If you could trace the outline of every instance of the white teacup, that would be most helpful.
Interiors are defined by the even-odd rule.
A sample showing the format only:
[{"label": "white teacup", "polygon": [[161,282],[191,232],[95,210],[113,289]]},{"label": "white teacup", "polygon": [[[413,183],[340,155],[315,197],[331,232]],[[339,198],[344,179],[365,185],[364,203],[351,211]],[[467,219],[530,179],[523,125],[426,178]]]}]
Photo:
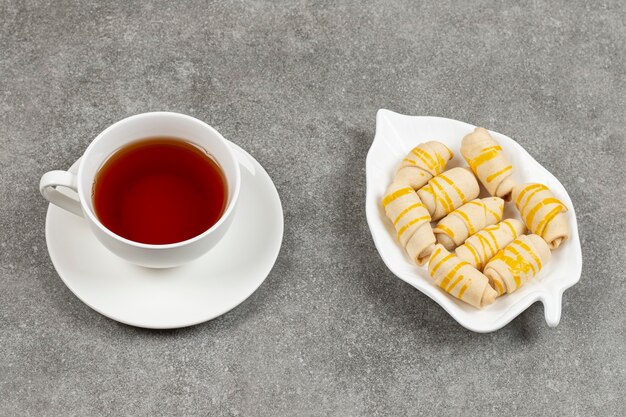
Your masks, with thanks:
[{"label": "white teacup", "polygon": [[[234,211],[239,194],[241,177],[239,165],[228,143],[214,128],[195,118],[177,113],[165,112],[153,112],[131,116],[116,123],[106,129],[93,140],[84,153],[80,162],[77,175],[66,171],[51,171],[44,174],[40,182],[40,191],[48,201],[76,215],[84,218],[99,241],[113,253],[132,263],[153,268],[164,268],[176,266],[189,262],[203,255],[216,245],[225,234],[234,217]],[[108,157],[126,144],[141,139],[156,136],[179,137],[191,142],[207,151],[218,163],[222,169],[227,182],[228,196],[226,208],[222,216],[212,227],[201,234],[181,242],[161,245],[138,243],[117,235],[103,225],[95,215],[91,196],[94,179],[98,171]],[[77,193],[77,198],[73,198],[56,190],[58,186],[67,187]]]}]

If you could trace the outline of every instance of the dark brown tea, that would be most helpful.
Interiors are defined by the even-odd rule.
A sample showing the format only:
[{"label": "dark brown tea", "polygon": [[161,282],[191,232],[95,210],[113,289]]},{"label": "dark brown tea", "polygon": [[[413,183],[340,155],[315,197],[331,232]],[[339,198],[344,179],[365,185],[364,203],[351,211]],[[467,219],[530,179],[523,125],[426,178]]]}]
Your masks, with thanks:
[{"label": "dark brown tea", "polygon": [[105,227],[122,237],[137,242],[149,244],[168,244],[187,240],[204,232],[216,223],[224,212],[227,201],[227,184],[221,168],[204,150],[182,139],[166,137],[156,137],[142,140],[126,145],[111,155],[97,173],[93,187],[93,204],[96,215]]}]

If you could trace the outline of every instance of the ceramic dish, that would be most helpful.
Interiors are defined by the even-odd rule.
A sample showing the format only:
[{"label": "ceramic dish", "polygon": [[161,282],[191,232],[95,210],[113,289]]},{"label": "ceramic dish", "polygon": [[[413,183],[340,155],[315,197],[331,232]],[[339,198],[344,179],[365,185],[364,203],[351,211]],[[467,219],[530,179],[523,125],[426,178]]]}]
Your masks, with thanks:
[{"label": "ceramic dish", "polygon": [[[404,156],[416,145],[427,140],[437,140],[448,146],[455,155],[446,167],[467,166],[460,153],[461,139],[476,127],[460,121],[436,117],[406,116],[382,108],[377,114],[375,137],[367,156],[366,165],[367,192],[366,197],[366,216],[376,247],[387,267],[398,277],[416,288],[436,302],[464,327],[475,332],[491,332],[503,327],[536,301],[541,301],[544,306],[546,323],[553,328],[560,322],[562,293],[579,281],[582,268],[582,257],[574,206],[563,185],[516,142],[504,135],[490,131],[491,135],[501,146],[514,168],[513,178],[519,182],[536,182],[545,184],[569,209],[566,215],[571,237],[556,250],[552,252],[552,259],[535,278],[513,293],[498,298],[492,305],[480,310],[450,296],[434,284],[428,273],[426,266],[418,267],[411,261],[395,238],[395,231],[386,217],[380,202],[385,190],[391,181],[397,166]],[[517,211],[511,202],[505,205],[505,218],[519,218]],[[480,198],[488,195],[482,187]]]}]

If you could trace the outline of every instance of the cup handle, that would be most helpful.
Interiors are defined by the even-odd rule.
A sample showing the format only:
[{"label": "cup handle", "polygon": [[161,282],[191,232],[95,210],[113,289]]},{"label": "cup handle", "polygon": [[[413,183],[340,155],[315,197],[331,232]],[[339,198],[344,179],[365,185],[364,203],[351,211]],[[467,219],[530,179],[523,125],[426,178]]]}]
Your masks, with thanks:
[{"label": "cup handle", "polygon": [[67,187],[77,193],[77,176],[67,171],[56,170],[45,173],[41,178],[39,188],[42,195],[49,202],[78,216],[83,217],[83,212],[78,197],[74,198],[60,192],[55,188],[59,186]]}]

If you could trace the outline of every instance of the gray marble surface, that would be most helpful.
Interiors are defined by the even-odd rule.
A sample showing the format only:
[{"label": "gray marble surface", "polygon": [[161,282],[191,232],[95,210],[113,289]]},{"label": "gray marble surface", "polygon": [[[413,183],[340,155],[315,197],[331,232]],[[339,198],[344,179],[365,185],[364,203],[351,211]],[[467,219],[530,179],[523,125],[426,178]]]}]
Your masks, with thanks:
[{"label": "gray marble surface", "polygon": [[[179,2],[0,1],[0,416],[192,415],[273,416],[312,415],[581,415],[624,415],[626,376],[625,170],[626,140],[626,5],[620,1],[424,2]],[[200,118],[249,151],[268,170],[281,195],[285,216],[285,240],[275,268],[260,289],[238,308],[211,322],[180,330],[150,331],[122,325],[103,317],[79,301],[58,278],[47,254],[43,227],[47,205],[36,190],[43,172],[69,166],[102,129],[125,116],[152,110],[178,111]],[[373,245],[364,216],[364,160],[375,131],[375,113],[380,107],[415,115],[439,115],[485,126],[514,138],[564,183],[576,205],[584,258],[582,281],[564,294],[562,321],[556,329],[546,327],[542,305],[535,304],[499,332],[480,336],[463,329],[434,302],[393,276],[384,266]]]}]

